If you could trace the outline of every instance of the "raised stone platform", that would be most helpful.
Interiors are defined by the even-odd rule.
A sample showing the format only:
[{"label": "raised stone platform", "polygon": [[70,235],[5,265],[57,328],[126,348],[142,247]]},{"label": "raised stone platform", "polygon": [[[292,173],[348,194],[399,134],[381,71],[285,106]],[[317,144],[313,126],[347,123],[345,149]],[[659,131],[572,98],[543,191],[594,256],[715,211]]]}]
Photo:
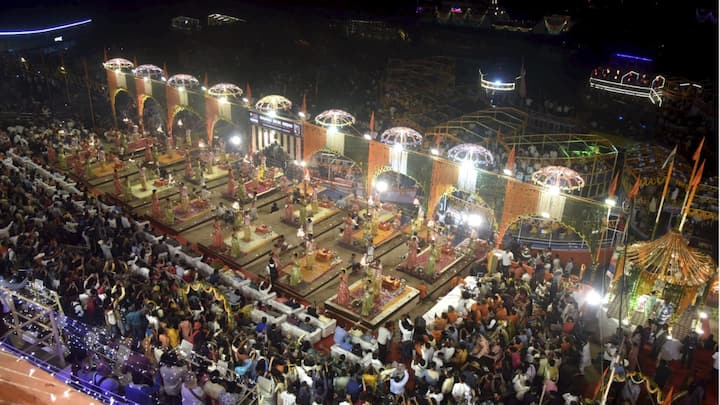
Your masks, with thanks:
[{"label": "raised stone platform", "polygon": [[373,330],[378,328],[383,323],[405,307],[410,306],[417,302],[419,295],[419,290],[410,286],[406,286],[402,291],[398,290],[391,290],[383,287],[380,294],[381,295],[380,302],[376,302],[375,306],[368,317],[363,317],[359,314],[361,309],[360,305],[353,305],[353,302],[361,302],[364,292],[364,279],[360,279],[354,283],[349,287],[350,295],[350,301],[347,306],[343,306],[337,303],[337,295],[334,295],[325,301],[325,309],[333,316],[345,319],[354,323],[358,323],[365,328]]}]

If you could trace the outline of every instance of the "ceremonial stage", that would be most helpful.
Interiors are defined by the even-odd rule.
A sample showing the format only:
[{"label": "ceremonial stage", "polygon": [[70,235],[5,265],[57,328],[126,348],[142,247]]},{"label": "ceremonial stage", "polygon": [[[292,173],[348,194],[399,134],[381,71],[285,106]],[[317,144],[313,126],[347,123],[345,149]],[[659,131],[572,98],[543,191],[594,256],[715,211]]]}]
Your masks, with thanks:
[{"label": "ceremonial stage", "polygon": [[[312,218],[314,224],[316,225],[321,222],[331,217],[336,214],[340,210],[331,202],[324,203],[326,204],[320,203],[318,205],[318,212],[311,215],[309,214],[310,210],[310,204],[308,204],[307,212],[308,212],[307,218]],[[300,223],[299,222],[300,213],[299,209],[293,210],[293,219],[292,224],[283,217],[282,222],[288,225],[295,227],[299,227]]]},{"label": "ceremonial stage", "polygon": [[[238,238],[240,247],[240,255],[247,255],[272,243],[279,235],[273,229],[266,228],[261,231],[259,230],[262,225],[253,225],[250,234],[250,240],[246,242],[243,238],[244,234],[243,231],[237,231],[236,234]],[[231,249],[232,243],[232,232],[224,240],[226,247]]]},{"label": "ceremonial stage", "polygon": [[[213,167],[212,173],[207,173],[207,170],[203,174],[204,179],[206,182],[219,179],[228,175],[228,171],[221,166],[215,165]],[[198,185],[202,182],[195,176],[191,178],[184,177],[185,180],[196,185]]]},{"label": "ceremonial stage", "polygon": [[158,160],[161,167],[175,164],[181,161],[185,160],[185,154],[179,151],[177,151],[170,155],[166,153],[158,156]]},{"label": "ceremonial stage", "polygon": [[140,200],[145,200],[151,198],[153,190],[157,190],[158,194],[165,192],[174,188],[172,185],[166,184],[160,185],[158,186],[155,182],[155,180],[147,180],[147,186],[145,190],[142,189],[142,186],[139,182],[132,185],[130,189],[131,189],[131,193],[134,198]]},{"label": "ceremonial stage", "polygon": [[324,252],[317,252],[313,267],[307,267],[307,256],[299,257],[300,271],[301,276],[299,285],[293,286],[290,285],[290,275],[293,268],[293,264],[292,260],[281,268],[281,276],[277,282],[298,296],[305,297],[313,293],[333,279],[337,277],[342,269],[342,260],[335,256],[328,260],[323,259]]},{"label": "ceremonial stage", "polygon": [[362,317],[360,314],[364,292],[365,279],[361,279],[349,286],[350,298],[347,306],[343,306],[337,303],[337,295],[334,295],[325,301],[325,309],[329,312],[331,316],[345,319],[354,323],[358,323],[365,328],[374,330],[391,317],[407,305],[411,305],[417,301],[419,296],[419,291],[415,288],[408,286],[394,290],[387,288],[384,284],[381,290],[379,300],[376,301],[374,306],[367,317]]},{"label": "ceremonial stage", "polygon": [[449,271],[457,264],[464,259],[465,255],[457,252],[454,248],[448,254],[441,252],[442,249],[438,248],[439,252],[435,267],[435,270],[432,275],[425,272],[427,268],[427,262],[430,256],[430,247],[426,248],[418,254],[415,268],[411,270],[406,267],[407,260],[396,267],[396,270],[422,280],[428,283],[434,283],[443,276],[445,272]]}]

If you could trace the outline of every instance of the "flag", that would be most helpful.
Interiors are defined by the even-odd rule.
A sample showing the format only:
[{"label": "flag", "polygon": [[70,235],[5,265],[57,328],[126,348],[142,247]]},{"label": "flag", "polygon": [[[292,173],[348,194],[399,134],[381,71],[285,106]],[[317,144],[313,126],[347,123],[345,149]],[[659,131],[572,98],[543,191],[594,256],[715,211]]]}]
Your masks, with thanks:
[{"label": "flag", "polygon": [[108,57],[107,50],[105,47],[103,50],[103,60],[104,62],[108,60]]},{"label": "flag", "polygon": [[691,186],[696,186],[700,184],[704,170],[705,160],[703,160],[703,161],[695,176],[692,181]]},{"label": "flag", "polygon": [[501,128],[499,127],[497,132],[496,139],[497,142],[500,143],[502,142],[501,132]]},{"label": "flag", "polygon": [[371,113],[369,125],[369,126],[371,137],[374,131],[375,123],[375,115],[373,110]]},{"label": "flag", "polygon": [[674,388],[672,385],[671,387],[662,403],[662,405],[670,405],[672,402]]},{"label": "flag", "polygon": [[677,146],[675,146],[675,147],[668,156],[662,166],[662,169],[665,169],[672,159],[673,161],[677,151]]},{"label": "flag", "polygon": [[705,137],[703,137],[696,151],[693,156],[693,160],[698,162],[701,154],[705,139]]},{"label": "flag", "polygon": [[136,57],[133,58],[134,64],[135,68],[136,67],[138,66],[138,62]]},{"label": "flag", "polygon": [[304,94],[303,96],[301,108],[301,112],[303,112],[303,114],[307,114],[307,108],[306,99],[306,95]]},{"label": "flag", "polygon": [[165,62],[163,65],[163,75],[165,78],[169,78],[168,72],[167,69]]},{"label": "flag", "polygon": [[208,86],[208,77],[207,72],[205,72],[204,77],[203,85],[207,90]]},{"label": "flag", "polygon": [[515,163],[516,147],[514,144],[512,148],[509,153],[506,164],[506,169],[510,171],[512,171],[514,168]]},{"label": "flag", "polygon": [[631,190],[628,195],[628,199],[632,199],[633,198],[639,193],[640,185],[640,177],[638,176]]},{"label": "flag", "polygon": [[246,82],[246,92],[245,90],[246,97],[249,101],[252,97],[252,93],[251,88],[249,82]]},{"label": "flag", "polygon": [[608,191],[608,196],[612,198],[613,197],[614,197],[616,192],[618,181],[618,179],[620,172],[617,172],[612,181]]},{"label": "flag", "polygon": [[602,386],[608,371],[611,368],[609,367],[604,370],[602,375],[598,382],[594,391],[593,399],[594,398],[598,398]]}]

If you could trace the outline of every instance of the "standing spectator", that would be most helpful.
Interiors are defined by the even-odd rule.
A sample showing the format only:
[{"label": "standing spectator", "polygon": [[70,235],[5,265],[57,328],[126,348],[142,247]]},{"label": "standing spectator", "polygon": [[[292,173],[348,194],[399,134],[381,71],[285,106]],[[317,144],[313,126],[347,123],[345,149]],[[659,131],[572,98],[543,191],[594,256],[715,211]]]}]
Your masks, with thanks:
[{"label": "standing spectator", "polygon": [[378,329],[377,341],[378,343],[378,352],[380,361],[387,362],[387,358],[388,348],[391,347],[393,334],[392,329],[392,322],[388,320],[385,324]]}]

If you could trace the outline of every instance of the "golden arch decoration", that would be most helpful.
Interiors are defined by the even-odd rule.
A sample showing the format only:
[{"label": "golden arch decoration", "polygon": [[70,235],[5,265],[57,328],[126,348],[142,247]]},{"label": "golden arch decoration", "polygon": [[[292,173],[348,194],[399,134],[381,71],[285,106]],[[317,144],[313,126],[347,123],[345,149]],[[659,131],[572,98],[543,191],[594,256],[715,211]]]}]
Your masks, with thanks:
[{"label": "golden arch decoration", "polygon": [[344,154],[339,152],[336,150],[325,146],[313,152],[311,156],[309,161],[307,162],[308,168],[311,167],[314,158],[318,155],[324,153],[329,153],[341,158],[345,159],[350,162],[352,162],[351,168],[355,168],[361,175],[362,179],[362,183],[364,184],[366,180],[365,171],[364,165],[360,162],[358,162]]},{"label": "golden arch decoration", "polygon": [[125,92],[126,93],[132,98],[132,97],[128,89],[124,87],[117,87],[113,92],[111,98],[111,109],[114,121],[117,127],[117,123],[116,102],[116,98],[121,92]]},{"label": "golden arch decoration", "polygon": [[200,120],[204,122],[203,116],[190,106],[186,105],[176,105],[170,113],[168,119],[167,123],[168,129],[168,133],[172,135],[172,129],[174,121],[175,116],[182,111],[187,111],[197,116]]},{"label": "golden arch decoration", "polygon": [[[156,102],[162,109],[162,105],[156,98],[151,95],[147,94],[142,94],[138,96],[138,118],[140,127],[144,132],[144,116],[145,104],[148,100],[152,100]],[[162,119],[163,121],[167,118],[163,115]]]},{"label": "golden arch decoration", "polygon": [[[413,180],[417,186],[421,189],[423,193],[423,197],[427,198],[428,197],[425,191],[425,189],[421,182],[414,177],[408,174],[404,174],[394,170],[391,166],[385,165],[376,170],[373,174],[372,179],[372,183],[374,183],[380,175],[387,172],[391,172],[399,174],[409,178]],[[372,187],[372,184],[369,184],[368,187]]]},{"label": "golden arch decoration", "polygon": [[[484,200],[480,195],[475,192],[471,193],[463,190],[461,190],[454,186],[450,185],[439,197],[438,201],[445,197],[450,196],[455,192],[460,192],[471,195],[477,202],[473,204],[483,209],[487,210],[492,218],[493,225],[493,229],[497,232],[499,225],[495,217],[495,212]],[[437,203],[436,208],[437,210]]]},{"label": "golden arch decoration", "polygon": [[208,145],[212,145],[214,141],[214,130],[216,125],[220,122],[225,122],[237,128],[239,126],[229,118],[225,117],[226,116],[217,115],[212,121],[208,129]]},{"label": "golden arch decoration", "polygon": [[579,236],[586,246],[591,255],[592,264],[595,265],[595,255],[590,242],[583,233],[578,230],[572,226],[562,221],[561,219],[551,216],[547,218],[535,216],[533,215],[526,214],[522,215],[518,215],[508,222],[508,224],[501,235],[505,235],[512,225],[516,223],[521,220],[528,219],[536,219],[540,218],[546,220],[551,220],[559,223],[566,227]]},{"label": "golden arch decoration", "polygon": [[234,320],[229,302],[226,295],[217,288],[216,287],[205,282],[197,281],[185,285],[182,290],[184,295],[182,298],[187,306],[187,296],[191,290],[194,291],[208,293],[212,294],[214,299],[221,302],[226,314],[228,325],[228,329],[232,330],[234,326]]}]

